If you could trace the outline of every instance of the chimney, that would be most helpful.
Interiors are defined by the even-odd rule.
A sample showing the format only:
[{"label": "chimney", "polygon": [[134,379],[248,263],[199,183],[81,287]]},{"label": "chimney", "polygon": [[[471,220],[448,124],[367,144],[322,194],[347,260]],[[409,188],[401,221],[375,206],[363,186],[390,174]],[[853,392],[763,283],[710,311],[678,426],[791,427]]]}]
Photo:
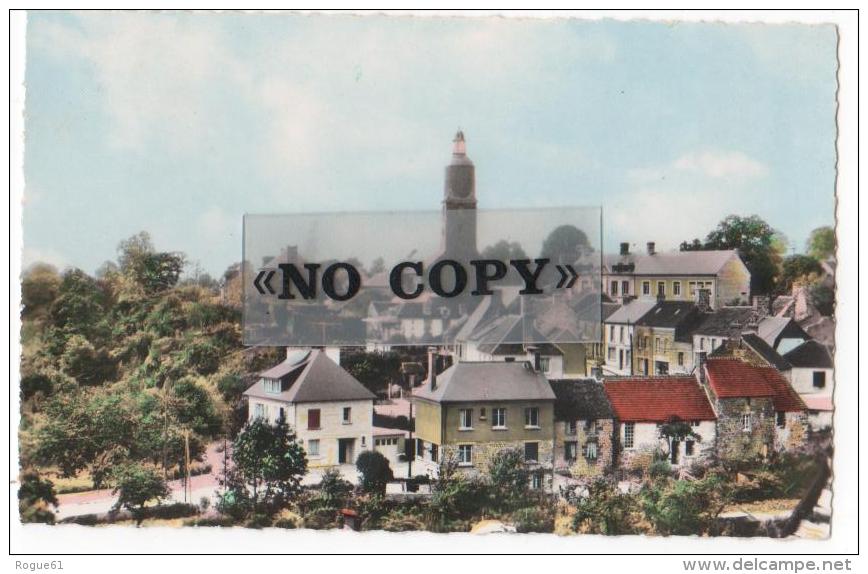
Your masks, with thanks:
[{"label": "chimney", "polygon": [[620,255],[623,256],[629,255],[629,243],[627,242],[621,242],[620,245]]},{"label": "chimney", "polygon": [[699,382],[704,385],[706,382],[706,368],[707,358],[705,352],[700,352],[698,355],[698,372]]},{"label": "chimney", "polygon": [[656,253],[655,248],[655,242],[647,242],[646,246],[647,248],[647,254],[649,255],[653,255]]},{"label": "chimney", "polygon": [[433,392],[436,388],[437,369],[439,356],[437,347],[428,347],[428,369],[430,389]]},{"label": "chimney", "polygon": [[540,372],[541,368],[541,357],[539,347],[535,346],[527,346],[527,352],[532,354],[533,358],[533,368],[535,372]]}]

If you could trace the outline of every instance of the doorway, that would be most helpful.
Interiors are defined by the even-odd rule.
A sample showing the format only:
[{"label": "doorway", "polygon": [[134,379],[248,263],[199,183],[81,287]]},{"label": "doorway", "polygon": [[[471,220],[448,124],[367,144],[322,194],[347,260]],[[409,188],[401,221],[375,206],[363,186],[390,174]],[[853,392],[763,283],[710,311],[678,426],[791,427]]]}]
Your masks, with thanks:
[{"label": "doorway", "polygon": [[354,448],[355,438],[343,438],[338,440],[338,464],[352,464],[354,461]]}]

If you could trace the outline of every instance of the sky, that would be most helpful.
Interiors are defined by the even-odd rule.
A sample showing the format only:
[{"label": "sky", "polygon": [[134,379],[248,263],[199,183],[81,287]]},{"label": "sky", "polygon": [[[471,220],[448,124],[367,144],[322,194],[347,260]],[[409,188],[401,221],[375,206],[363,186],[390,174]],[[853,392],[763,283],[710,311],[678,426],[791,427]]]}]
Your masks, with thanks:
[{"label": "sky", "polygon": [[480,209],[602,206],[604,249],[614,251],[622,240],[641,246],[655,240],[658,250],[676,249],[681,241],[705,236],[726,214],[758,215],[787,237],[792,251],[802,252],[811,229],[835,223],[836,41],[835,26],[558,20],[269,14],[32,12],[28,16],[25,121],[24,266],[40,261],[92,271],[115,257],[118,241],[146,229],[159,250],[181,251],[214,276],[241,258],[242,214],[439,209],[454,132],[461,127],[475,166]]}]

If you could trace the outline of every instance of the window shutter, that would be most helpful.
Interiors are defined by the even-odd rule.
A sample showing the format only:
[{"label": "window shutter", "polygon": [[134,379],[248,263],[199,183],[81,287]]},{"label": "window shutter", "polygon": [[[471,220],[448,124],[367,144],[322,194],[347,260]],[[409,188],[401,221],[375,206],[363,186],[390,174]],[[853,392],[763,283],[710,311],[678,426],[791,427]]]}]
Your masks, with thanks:
[{"label": "window shutter", "polygon": [[316,429],[320,428],[320,409],[309,409],[308,412],[308,429]]}]

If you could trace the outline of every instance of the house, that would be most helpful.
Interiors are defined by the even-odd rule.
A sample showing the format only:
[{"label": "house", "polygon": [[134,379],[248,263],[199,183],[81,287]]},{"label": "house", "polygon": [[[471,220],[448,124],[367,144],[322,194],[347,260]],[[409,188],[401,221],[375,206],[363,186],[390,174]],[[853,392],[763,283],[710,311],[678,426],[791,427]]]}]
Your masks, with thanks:
[{"label": "house", "polygon": [[637,297],[641,299],[655,299],[659,296],[668,301],[696,301],[703,293],[707,296],[710,307],[716,309],[726,305],[746,303],[750,300],[750,273],[736,250],[698,251],[685,251],[665,253],[657,253],[654,242],[648,242],[646,253],[630,253],[629,243],[622,243],[619,254],[605,256],[602,272],[604,292],[616,301],[621,301],[626,297]]},{"label": "house", "polygon": [[608,471],[614,463],[614,414],[602,383],[594,379],[577,380],[573,379],[550,380],[551,387],[556,397],[554,409],[555,424],[554,466],[556,471],[572,477],[595,476]]},{"label": "house", "polygon": [[788,352],[782,357],[790,364],[790,369],[785,373],[793,387],[800,396],[808,409],[810,422],[813,429],[831,428],[834,408],[832,399],[834,388],[833,369],[834,365],[831,353],[827,347],[818,341],[808,340]]},{"label": "house", "polygon": [[605,355],[602,371],[604,376],[611,375],[634,375],[633,360],[633,350],[636,323],[656,306],[656,300],[637,300],[633,299],[626,302],[606,318],[603,322],[603,331]]},{"label": "house", "polygon": [[[618,464],[630,469],[645,468],[658,456],[665,455],[673,466],[687,465],[703,458],[714,450],[716,435],[716,415],[705,391],[692,376],[679,376],[614,378],[604,382],[604,388],[615,416],[615,432]],[[672,441],[662,436],[663,426],[675,423],[688,424],[693,435],[682,441]]]},{"label": "house", "polygon": [[785,317],[767,316],[758,322],[756,334],[761,338],[771,347],[775,349],[778,353],[783,355],[811,338],[808,334],[792,317]]},{"label": "house", "polygon": [[698,307],[690,301],[659,301],[651,310],[636,321],[634,341],[634,372],[643,375],[687,374],[693,372],[693,346],[692,331],[703,320]]},{"label": "house", "polygon": [[774,367],[761,365],[736,358],[709,358],[700,373],[700,380],[705,384],[717,415],[717,455],[724,460],[739,460],[757,457],[766,457],[774,450],[788,450],[802,445],[807,437],[807,414],[805,405],[783,375]]},{"label": "house", "polygon": [[532,487],[549,489],[553,458],[554,392],[537,364],[522,361],[458,362],[437,375],[436,356],[432,353],[429,357],[429,377],[426,384],[415,389],[412,399],[415,413],[416,461],[420,469],[436,476],[441,461],[456,461],[459,469],[468,473],[487,473],[489,460],[503,448],[520,448],[533,477]]},{"label": "house", "polygon": [[326,467],[341,464],[353,464],[361,451],[373,448],[373,436],[372,427],[374,394],[320,350],[290,350],[285,361],[261,373],[257,382],[244,392],[249,404],[249,420],[260,418],[270,422],[283,418],[295,431],[307,454],[309,467]]},{"label": "house", "polygon": [[740,337],[745,330],[749,329],[755,317],[755,309],[750,306],[736,306],[732,307],[725,307],[703,314],[700,322],[692,332],[692,344],[693,364],[698,365],[702,360],[700,354],[705,358],[729,340]]}]

